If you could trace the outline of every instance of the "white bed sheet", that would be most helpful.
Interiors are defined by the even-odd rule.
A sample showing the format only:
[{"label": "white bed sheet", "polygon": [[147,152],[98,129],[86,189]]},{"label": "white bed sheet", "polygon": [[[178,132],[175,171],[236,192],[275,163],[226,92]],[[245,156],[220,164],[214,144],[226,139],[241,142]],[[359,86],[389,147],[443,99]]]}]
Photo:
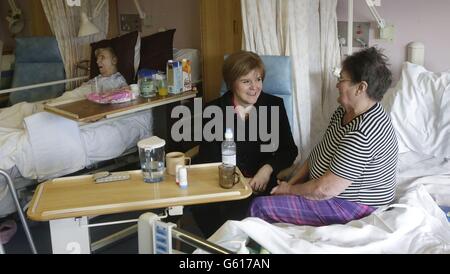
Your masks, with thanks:
[{"label": "white bed sheet", "polygon": [[[130,114],[120,117],[81,126],[71,120],[43,111],[42,105],[38,103],[20,103],[11,107],[0,111],[0,169],[9,170],[16,166],[23,177],[32,179],[45,180],[57,177],[77,171],[93,163],[114,158],[119,156],[128,149],[136,145],[139,140],[149,137],[152,133],[152,115],[151,110]],[[53,101],[63,101],[84,98],[90,87],[82,86],[74,91],[66,93]]]},{"label": "white bed sheet", "polygon": [[392,206],[379,208],[372,214],[362,219],[350,222],[344,225],[333,225],[320,227],[300,226],[285,224],[270,224],[258,218],[247,218],[241,221],[228,221],[213,235],[208,239],[233,251],[239,251],[242,243],[248,241],[249,237],[255,241],[270,253],[282,254],[287,253],[450,253],[450,226],[444,213],[438,206],[433,197],[440,199],[440,203],[450,205],[450,165],[448,160],[425,156],[414,153],[400,154],[399,184],[396,201]]}]

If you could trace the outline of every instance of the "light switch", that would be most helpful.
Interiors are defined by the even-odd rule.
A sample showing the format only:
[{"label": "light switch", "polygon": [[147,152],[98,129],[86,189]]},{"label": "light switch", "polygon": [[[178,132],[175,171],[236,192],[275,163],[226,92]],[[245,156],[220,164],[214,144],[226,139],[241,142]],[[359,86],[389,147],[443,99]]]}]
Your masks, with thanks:
[{"label": "light switch", "polygon": [[146,17],[141,21],[143,21],[143,25],[146,27],[150,27],[154,26],[152,24],[152,17],[150,15],[146,15]]}]

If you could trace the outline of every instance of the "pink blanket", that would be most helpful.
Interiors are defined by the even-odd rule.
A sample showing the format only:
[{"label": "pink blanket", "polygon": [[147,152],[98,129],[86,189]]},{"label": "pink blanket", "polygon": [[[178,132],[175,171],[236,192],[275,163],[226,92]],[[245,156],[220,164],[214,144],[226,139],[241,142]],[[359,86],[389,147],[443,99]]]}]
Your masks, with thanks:
[{"label": "pink blanket", "polygon": [[96,93],[94,92],[87,95],[87,99],[90,101],[101,104],[114,104],[128,102],[135,99],[135,97],[131,90],[127,87],[128,88],[123,88],[118,90],[114,90],[106,92],[100,93]]}]

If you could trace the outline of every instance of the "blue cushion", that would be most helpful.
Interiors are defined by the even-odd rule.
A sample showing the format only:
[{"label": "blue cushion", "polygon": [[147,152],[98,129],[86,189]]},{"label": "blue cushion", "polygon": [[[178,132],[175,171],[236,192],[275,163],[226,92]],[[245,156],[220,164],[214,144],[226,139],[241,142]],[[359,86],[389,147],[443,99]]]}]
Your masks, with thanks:
[{"label": "blue cushion", "polygon": [[46,62],[44,63],[62,62],[62,60],[56,39],[55,37],[24,37],[20,38],[16,38],[15,62],[39,63]]},{"label": "blue cushion", "polygon": [[[54,81],[60,80],[65,78],[65,72],[63,63],[16,63],[15,66],[14,77],[12,87],[18,87]],[[9,99],[12,105],[24,101],[28,102],[32,102],[44,100],[60,96],[65,91],[65,87],[64,83],[59,85],[56,85],[33,89],[12,92]]]},{"label": "blue cushion", "polygon": [[[266,72],[265,79],[263,83],[263,91],[266,93],[277,96],[283,98],[284,103],[290,124],[292,129],[293,122],[292,118],[293,114],[292,90],[291,65],[291,61],[289,56],[276,56],[262,55],[261,58],[264,63]],[[227,90],[226,86],[224,82],[222,82],[221,91],[222,96]]]}]

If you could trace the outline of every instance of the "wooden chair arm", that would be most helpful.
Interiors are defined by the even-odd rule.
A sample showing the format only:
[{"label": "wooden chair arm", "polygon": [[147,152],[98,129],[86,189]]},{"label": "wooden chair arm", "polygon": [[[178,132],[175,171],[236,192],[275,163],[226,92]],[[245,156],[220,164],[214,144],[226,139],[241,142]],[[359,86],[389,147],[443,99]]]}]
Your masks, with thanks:
[{"label": "wooden chair arm", "polygon": [[194,147],[185,152],[185,154],[186,156],[191,158],[191,159],[196,157],[199,153],[199,147],[198,145]]},{"label": "wooden chair arm", "polygon": [[294,164],[289,167],[280,171],[280,172],[276,175],[277,179],[281,180],[288,181],[295,169],[296,169],[297,165],[295,164]]}]

